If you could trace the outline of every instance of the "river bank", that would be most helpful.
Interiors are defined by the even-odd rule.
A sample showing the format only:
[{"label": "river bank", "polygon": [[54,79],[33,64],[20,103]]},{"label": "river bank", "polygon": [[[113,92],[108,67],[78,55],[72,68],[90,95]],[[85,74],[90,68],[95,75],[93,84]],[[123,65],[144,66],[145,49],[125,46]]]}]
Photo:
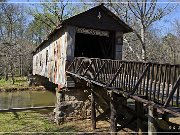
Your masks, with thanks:
[{"label": "river bank", "polygon": [[20,86],[19,87],[15,86],[13,87],[7,87],[9,88],[5,87],[0,87],[0,92],[9,92],[22,91],[30,90],[35,91],[44,91],[47,89],[43,86],[33,86],[29,87],[28,85],[28,87],[24,87]]},{"label": "river bank", "polygon": [[3,79],[0,80],[0,92],[7,92],[22,91],[28,90],[39,91],[43,91],[47,89],[43,86],[29,86],[29,85],[27,77],[15,77],[15,81],[13,85],[11,80],[12,79],[10,79],[6,81]]}]

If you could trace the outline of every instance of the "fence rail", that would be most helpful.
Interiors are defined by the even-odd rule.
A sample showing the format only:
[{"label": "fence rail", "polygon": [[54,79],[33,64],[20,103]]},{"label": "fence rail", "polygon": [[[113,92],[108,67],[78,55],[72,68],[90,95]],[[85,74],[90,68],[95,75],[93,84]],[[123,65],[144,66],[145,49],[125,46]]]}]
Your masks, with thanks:
[{"label": "fence rail", "polygon": [[95,83],[101,86],[111,89],[116,89],[127,93],[131,95],[144,96],[148,100],[152,101],[164,107],[175,107],[179,108],[180,106],[179,92],[180,86],[180,65],[161,64],[155,63],[149,63],[130,61],[104,59],[92,58],[78,57],[74,59],[74,60],[68,68],[67,73],[75,75],[86,80],[90,80]]}]

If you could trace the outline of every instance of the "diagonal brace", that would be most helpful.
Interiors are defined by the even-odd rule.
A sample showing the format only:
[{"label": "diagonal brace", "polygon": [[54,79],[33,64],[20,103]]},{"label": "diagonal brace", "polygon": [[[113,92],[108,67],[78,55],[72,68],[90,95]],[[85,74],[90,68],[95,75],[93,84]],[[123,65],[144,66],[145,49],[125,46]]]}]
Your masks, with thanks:
[{"label": "diagonal brace", "polygon": [[84,76],[87,72],[93,63],[94,60],[91,60],[88,66],[85,70],[82,76]]},{"label": "diagonal brace", "polygon": [[82,66],[84,62],[83,59],[75,72],[75,74],[79,71]]},{"label": "diagonal brace", "polygon": [[100,68],[93,79],[93,80],[97,80],[96,79],[98,76],[100,72],[103,68],[105,65],[106,62],[107,64],[107,61],[105,61]]},{"label": "diagonal brace", "polygon": [[112,85],[116,78],[119,74],[119,72],[123,69],[121,68],[125,65],[124,64],[123,62],[120,67],[119,67],[117,71],[113,77],[113,78],[109,84],[107,84],[107,87],[110,87]]},{"label": "diagonal brace", "polygon": [[69,70],[73,65],[77,59],[78,58],[75,58],[68,67],[66,71],[70,71]]},{"label": "diagonal brace", "polygon": [[137,82],[133,88],[131,94],[134,94],[142,80],[145,76],[147,72],[150,68],[150,64],[148,64],[142,74]]},{"label": "diagonal brace", "polygon": [[168,106],[170,102],[173,97],[174,94],[176,90],[180,85],[180,74],[179,76],[173,87],[173,88],[170,93],[166,101],[165,102],[164,107],[167,107]]}]

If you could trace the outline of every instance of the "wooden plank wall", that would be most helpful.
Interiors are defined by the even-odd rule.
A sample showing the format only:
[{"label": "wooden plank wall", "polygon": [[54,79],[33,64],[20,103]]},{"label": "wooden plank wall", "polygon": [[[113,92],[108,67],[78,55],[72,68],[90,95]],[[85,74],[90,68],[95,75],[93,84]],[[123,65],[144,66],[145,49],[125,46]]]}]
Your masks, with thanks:
[{"label": "wooden plank wall", "polygon": [[40,75],[46,77],[52,82],[59,85],[64,86],[66,81],[65,68],[66,60],[67,54],[66,56],[67,46],[67,35],[66,28],[62,28],[62,29],[52,36],[40,49],[33,57],[33,75]]}]

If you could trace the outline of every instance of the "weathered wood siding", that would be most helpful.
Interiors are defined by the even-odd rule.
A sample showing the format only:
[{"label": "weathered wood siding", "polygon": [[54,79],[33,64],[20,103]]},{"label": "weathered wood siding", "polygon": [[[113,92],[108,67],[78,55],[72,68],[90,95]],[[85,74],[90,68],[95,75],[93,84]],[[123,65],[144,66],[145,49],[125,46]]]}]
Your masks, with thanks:
[{"label": "weathered wood siding", "polygon": [[117,60],[122,60],[122,54],[123,40],[123,32],[116,32],[115,45],[116,47],[115,51],[116,49],[115,55],[116,53],[115,58]]},{"label": "weathered wood siding", "polygon": [[66,56],[67,46],[67,35],[66,28],[64,27],[61,29],[50,38],[39,50],[33,57],[33,75],[40,75],[48,78],[49,80],[50,81],[63,87],[66,83],[65,68],[66,60],[67,54]]},{"label": "weathered wood siding", "polygon": [[71,62],[74,58],[75,45],[75,41],[76,27],[72,26],[68,26],[66,27],[67,33],[67,61]]}]

